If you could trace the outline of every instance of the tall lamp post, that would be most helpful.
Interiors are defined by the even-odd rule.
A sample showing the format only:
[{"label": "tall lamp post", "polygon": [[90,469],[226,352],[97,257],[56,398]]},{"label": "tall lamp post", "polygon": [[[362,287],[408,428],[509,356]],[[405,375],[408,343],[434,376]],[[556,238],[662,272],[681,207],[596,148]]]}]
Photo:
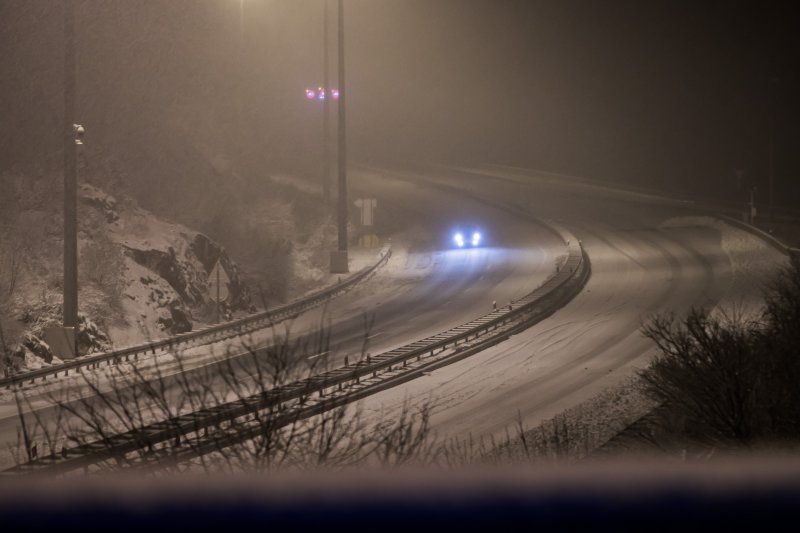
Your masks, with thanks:
[{"label": "tall lamp post", "polygon": [[63,313],[64,341],[61,356],[73,357],[77,354],[76,347],[76,330],[78,323],[78,275],[77,218],[77,145],[82,143],[83,128],[75,124],[75,20],[73,0],[65,0],[63,4],[64,12],[64,130],[63,134],[64,148],[64,248]]},{"label": "tall lamp post", "polygon": [[338,249],[331,252],[330,265],[332,273],[345,273],[349,272],[348,263],[347,232],[347,210],[348,212],[346,173],[347,164],[346,159],[346,119],[345,106],[346,94],[344,48],[344,23],[343,0],[338,0],[338,81],[339,87],[338,110],[338,205],[337,211],[338,231]]}]

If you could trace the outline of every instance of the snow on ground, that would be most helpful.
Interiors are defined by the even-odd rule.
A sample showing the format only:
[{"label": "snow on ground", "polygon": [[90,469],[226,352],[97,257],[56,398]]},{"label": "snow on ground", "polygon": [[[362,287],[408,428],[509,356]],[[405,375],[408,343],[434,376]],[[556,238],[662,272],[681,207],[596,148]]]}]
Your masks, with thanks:
[{"label": "snow on ground", "polygon": [[[721,306],[753,304],[759,300],[761,283],[783,260],[783,256],[756,237],[709,217],[683,217],[666,220],[663,247],[671,246],[666,257],[647,249],[650,239],[642,236],[643,242],[622,247],[622,238],[631,239],[623,231],[614,246],[606,249],[598,242],[590,243],[589,252],[598,251],[593,263],[595,273],[585,292],[551,318],[501,344],[412,381],[363,400],[364,413],[376,418],[388,412],[398,412],[406,401],[417,406],[426,401],[434,404],[432,425],[438,438],[494,437],[502,440],[507,428],[513,431],[514,415],[520,409],[524,425],[529,429],[568,410],[575,426],[591,432],[598,443],[651,408],[629,378],[646,365],[653,351],[652,344],[639,333],[640,313],[650,309],[682,309],[706,295],[713,295]],[[701,259],[704,244],[718,231],[721,246],[730,265],[724,268],[719,259]],[[696,256],[677,246],[674,239],[694,234],[702,235],[694,246],[702,252]],[[691,232],[692,227],[702,227],[706,232]],[[631,260],[619,258],[623,249]],[[689,231],[669,232],[673,228]],[[660,268],[654,261],[665,263]]]},{"label": "snow on ground", "polygon": [[[491,419],[499,413],[504,417],[522,407],[536,414],[522,417],[527,428],[571,408],[574,415],[593,424],[594,432],[620,424],[620,405],[629,413],[630,397],[605,390],[625,382],[647,359],[640,356],[652,350],[635,327],[610,343],[597,332],[612,331],[624,322],[615,313],[629,308],[649,291],[655,300],[659,291],[653,288],[670,282],[675,274],[663,269],[645,270],[646,259],[633,257],[628,261],[614,255],[626,245],[626,254],[636,255],[635,245],[620,239],[617,250],[609,251],[596,246],[598,278],[606,274],[605,289],[614,291],[604,295],[602,287],[590,285],[576,300],[577,310],[564,320],[540,324],[530,335],[522,334],[505,343],[428,375],[365,400],[367,416],[381,417],[400,408],[407,398],[418,404],[429,399],[436,404],[433,422],[443,437],[469,434],[472,427],[496,428],[499,424]],[[722,249],[730,264],[730,285],[720,303],[724,305],[740,300],[757,301],[765,273],[772,271],[780,254],[754,236],[710,217],[678,217],[662,223],[661,230],[701,228],[719,233]],[[410,287],[415,277],[428,275],[431,269],[407,269],[411,255],[401,239],[396,238],[392,258],[376,279],[356,288],[343,299],[378,302]],[[219,343],[208,347],[195,348],[185,352],[194,365],[208,364],[231,349],[230,343]],[[616,358],[604,363],[589,356],[577,361],[565,361],[563,354],[583,351],[593,354],[593,348],[616,351]],[[351,273],[375,261],[376,250],[351,250]],[[2,416],[13,416],[13,398],[1,391]],[[177,370],[173,356],[166,354],[153,359],[151,363]],[[37,393],[52,390],[64,381],[77,381],[69,376],[36,388]],[[337,276],[309,269],[305,274],[323,281],[334,281]],[[552,383],[542,380],[541,376],[557,370],[562,380]],[[272,331],[263,331],[249,341],[254,344],[272,337]],[[515,405],[520,391],[533,401],[525,406]],[[302,318],[292,324],[296,331],[312,323]],[[605,302],[606,311],[594,311],[597,301]],[[488,398],[497,400],[489,409],[483,408]],[[137,235],[133,237],[146,239],[147,232]],[[574,389],[566,388],[564,383],[576,384]],[[687,264],[687,271],[701,270]],[[166,234],[175,229],[165,227]]]},{"label": "snow on ground", "polygon": [[757,312],[760,306],[763,284],[768,281],[769,274],[775,271],[776,265],[787,264],[787,258],[763,240],[752,234],[734,227],[719,219],[708,216],[689,216],[672,218],[662,223],[661,228],[672,228],[703,227],[713,228],[721,234],[721,248],[728,256],[733,274],[730,290],[718,307],[724,309],[735,307],[743,312],[750,314]]},{"label": "snow on ground", "polygon": [[[159,352],[141,357],[135,366],[144,376],[169,376],[180,371],[211,365],[234,354],[245,353],[251,348],[267,344],[288,328],[297,333],[312,330],[317,322],[312,313],[306,313],[295,320],[289,320],[277,325],[274,330],[269,328],[255,332],[233,341],[229,340],[172,352]],[[24,399],[23,404],[33,409],[43,409],[53,405],[50,395],[60,398],[75,398],[88,394],[83,375],[73,372],[66,376],[62,375],[32,384],[28,383],[23,384],[20,391]],[[334,300],[332,305],[347,305],[347,301],[357,301],[362,302],[366,299],[385,298],[397,288],[385,283],[387,278],[382,277],[369,280]],[[110,390],[113,378],[119,380],[120,376],[131,375],[132,363],[122,363],[112,367],[102,366],[97,369],[84,368],[83,373],[99,386],[100,390]],[[351,274],[374,263],[378,260],[377,250],[353,249],[349,253]],[[0,388],[0,420],[13,420],[18,414],[13,390]],[[3,434],[6,446],[0,447],[0,469],[14,464],[14,451],[8,445],[14,447],[13,436]],[[388,269],[406,254],[400,247],[398,256],[390,258]],[[133,296],[147,298],[149,293],[144,292]],[[330,281],[335,282],[338,275],[330,275]],[[132,268],[144,268],[133,263]]]},{"label": "snow on ground", "polygon": [[[300,319],[287,321],[283,324],[278,324],[275,330],[269,328],[261,330],[234,340],[227,340],[186,349],[180,350],[177,359],[174,353],[157,351],[156,355],[146,355],[140,358],[137,367],[144,372],[158,370],[165,376],[178,371],[178,357],[185,369],[195,368],[211,364],[234,353],[242,353],[253,347],[263,345],[282,332],[282,328],[291,326],[295,331],[303,331],[314,326],[313,322],[306,320]],[[72,372],[67,376],[61,375],[56,378],[49,378],[45,381],[38,381],[34,384],[24,383],[21,389],[36,408],[49,406],[46,395],[58,390],[82,385],[83,379],[79,374]],[[351,273],[373,264],[378,260],[377,252],[373,250],[354,250],[350,255]],[[12,416],[16,411],[13,391],[6,389],[0,389],[0,419]],[[378,298],[382,293],[382,284],[367,281],[367,287],[358,286],[345,295],[353,299],[353,291],[361,291],[362,295],[371,295]],[[107,367],[103,366],[96,370],[84,369],[87,374],[97,376],[103,382]],[[148,292],[132,295],[138,297],[148,297]],[[133,263],[133,268],[139,266]]]},{"label": "snow on ground", "polygon": [[154,249],[165,250],[172,246],[178,253],[184,251],[190,236],[197,233],[179,224],[166,222],[137,207],[122,210],[118,222],[109,226],[108,233],[113,236],[115,241],[130,248],[143,249]]},{"label": "snow on ground", "polygon": [[109,328],[109,334],[117,349],[124,347],[138,345],[148,339],[157,339],[166,335],[163,331],[153,328],[159,318],[168,317],[168,312],[165,307],[166,303],[181,299],[176,291],[162,278],[126,256],[125,260],[126,276],[129,280],[137,280],[141,282],[128,283],[123,293],[122,305],[126,322],[112,324]]}]

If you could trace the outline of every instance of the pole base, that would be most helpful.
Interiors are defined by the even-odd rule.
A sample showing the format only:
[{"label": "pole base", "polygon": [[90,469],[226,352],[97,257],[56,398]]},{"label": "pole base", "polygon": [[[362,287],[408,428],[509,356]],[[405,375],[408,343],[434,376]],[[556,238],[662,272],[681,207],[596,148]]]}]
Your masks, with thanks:
[{"label": "pole base", "polygon": [[330,272],[339,274],[342,273],[349,273],[348,255],[348,251],[342,251],[338,250],[330,252]]},{"label": "pole base", "polygon": [[75,327],[51,326],[44,331],[44,340],[50,346],[52,354],[62,360],[66,360],[76,358]]}]

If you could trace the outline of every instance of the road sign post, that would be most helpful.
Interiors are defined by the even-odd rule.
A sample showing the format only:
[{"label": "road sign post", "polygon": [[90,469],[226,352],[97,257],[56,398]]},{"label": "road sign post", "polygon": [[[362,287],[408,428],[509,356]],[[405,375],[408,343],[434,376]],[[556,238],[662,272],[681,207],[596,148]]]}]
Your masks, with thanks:
[{"label": "road sign post", "polygon": [[216,309],[216,323],[220,323],[220,306],[222,302],[228,299],[229,295],[229,287],[230,279],[220,261],[218,260],[208,277],[208,281],[210,293],[215,295]]},{"label": "road sign post", "polygon": [[361,211],[361,216],[360,220],[362,228],[362,234],[359,239],[359,243],[362,248],[373,248],[379,246],[379,239],[371,229],[374,225],[374,215],[377,205],[377,200],[374,198],[359,198],[354,203]]},{"label": "road sign post", "polygon": [[361,222],[362,226],[374,226],[374,213],[377,206],[377,200],[374,198],[360,198],[354,201],[354,204],[361,209]]}]

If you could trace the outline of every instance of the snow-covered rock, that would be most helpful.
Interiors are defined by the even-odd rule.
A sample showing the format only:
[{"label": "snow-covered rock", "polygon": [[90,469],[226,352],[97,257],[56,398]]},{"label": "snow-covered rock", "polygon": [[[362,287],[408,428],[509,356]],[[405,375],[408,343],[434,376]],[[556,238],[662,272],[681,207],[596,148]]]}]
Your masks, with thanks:
[{"label": "snow-covered rock", "polygon": [[[140,343],[152,339],[189,331],[216,317],[215,295],[210,293],[209,274],[219,261],[230,280],[229,296],[220,309],[227,318],[236,312],[255,312],[252,295],[244,281],[245,275],[220,243],[189,227],[159,218],[139,205],[118,186],[111,195],[106,190],[130,181],[130,176],[116,175],[115,166],[100,159],[84,170],[79,191],[79,307],[91,320],[79,330],[78,346],[81,354]],[[61,322],[62,306],[63,217],[59,208],[63,199],[57,191],[62,179],[58,173],[43,172],[37,175],[0,173],[0,182],[9,193],[0,203],[0,220],[16,240],[0,239],[0,254],[18,252],[23,266],[14,295],[1,302],[0,319],[15,354],[6,357],[17,365],[31,368],[25,360],[53,361],[53,354],[42,340],[44,328]],[[336,228],[330,223],[299,228],[296,203],[320,196],[297,179],[283,176],[274,185],[290,191],[282,197],[269,196],[261,211],[250,209],[234,220],[253,233],[229,238],[231,248],[248,267],[248,283],[259,287],[261,298],[285,301],[287,285],[302,285],[293,295],[326,282],[327,244]],[[292,248],[295,241],[301,243],[296,250]],[[262,242],[251,243],[264,235]]]},{"label": "snow-covered rock", "polygon": [[119,219],[119,215],[117,209],[117,202],[114,197],[95,187],[84,182],[80,187],[80,198],[82,202],[101,211],[104,215],[107,222],[112,223]]},{"label": "snow-covered rock", "polygon": [[127,324],[112,324],[109,328],[114,342],[121,344],[137,343],[150,338],[192,331],[194,321],[212,317],[215,306],[214,296],[209,293],[208,275],[219,260],[230,279],[229,289],[230,295],[223,307],[227,310],[253,310],[250,293],[241,280],[238,267],[227,254],[223,247],[203,234],[179,224],[164,221],[136,205],[129,199],[120,201],[96,187],[86,185],[81,188],[81,196],[85,204],[103,215],[107,225],[99,229],[125,253],[122,298],[122,316],[127,318]]},{"label": "snow-covered rock", "polygon": [[107,351],[112,348],[111,340],[108,337],[97,325],[85,315],[79,313],[78,330],[76,341],[78,346],[78,353],[81,355]]},{"label": "snow-covered rock", "polygon": [[[10,359],[4,362],[4,366],[10,367],[16,371],[38,369],[44,364],[57,364],[61,362],[60,358],[55,357],[49,345],[42,339],[44,327],[59,323],[51,319],[50,324],[42,321],[37,321],[35,329],[28,331],[20,342],[10,350]],[[111,350],[111,342],[107,335],[91,320],[81,312],[78,317],[78,329],[76,341],[79,355],[83,355]]]}]

